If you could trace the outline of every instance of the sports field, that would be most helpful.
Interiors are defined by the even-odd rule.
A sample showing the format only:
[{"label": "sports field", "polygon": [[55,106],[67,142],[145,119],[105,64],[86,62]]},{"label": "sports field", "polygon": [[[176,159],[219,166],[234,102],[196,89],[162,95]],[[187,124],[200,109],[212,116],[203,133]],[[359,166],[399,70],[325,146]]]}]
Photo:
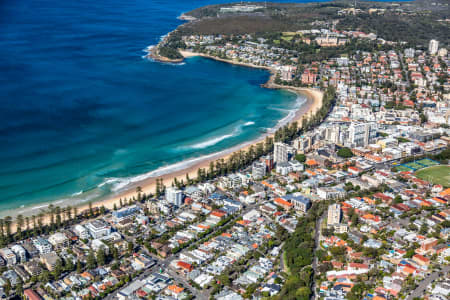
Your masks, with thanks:
[{"label": "sports field", "polygon": [[411,162],[404,165],[413,169],[413,170],[417,170],[423,168],[423,167],[424,166],[417,163]]},{"label": "sports field", "polygon": [[430,159],[426,158],[425,159],[419,160],[416,162],[427,167],[433,166],[435,165],[439,165],[439,163]]},{"label": "sports field", "polygon": [[396,169],[401,172],[405,172],[412,171],[411,169],[406,167],[402,165],[398,165],[397,167],[396,165]]},{"label": "sports field", "polygon": [[440,165],[438,166],[434,166],[422,169],[416,172],[416,176],[424,180],[432,182],[434,184],[439,184],[445,187],[450,187],[450,166],[446,165]]}]

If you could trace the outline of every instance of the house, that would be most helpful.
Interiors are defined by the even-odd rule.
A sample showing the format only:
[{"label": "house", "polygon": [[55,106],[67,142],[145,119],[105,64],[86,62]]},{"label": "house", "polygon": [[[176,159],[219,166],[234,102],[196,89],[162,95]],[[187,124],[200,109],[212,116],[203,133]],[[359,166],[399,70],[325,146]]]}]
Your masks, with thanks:
[{"label": "house", "polygon": [[419,254],[415,254],[412,258],[412,260],[418,264],[418,265],[423,266],[429,266],[431,260]]},{"label": "house", "polygon": [[176,285],[169,285],[166,290],[166,293],[170,296],[174,297],[177,299],[182,299],[183,296],[182,295],[184,290],[185,289]]},{"label": "house", "polygon": [[42,299],[34,290],[30,289],[25,289],[23,293],[25,298],[25,300],[42,300]]},{"label": "house", "polygon": [[178,261],[176,265],[178,269],[180,269],[184,272],[190,272],[194,269],[192,265],[183,261]]},{"label": "house", "polygon": [[281,198],[276,198],[274,201],[275,204],[282,207],[282,208],[286,210],[290,210],[293,206],[293,204]]}]

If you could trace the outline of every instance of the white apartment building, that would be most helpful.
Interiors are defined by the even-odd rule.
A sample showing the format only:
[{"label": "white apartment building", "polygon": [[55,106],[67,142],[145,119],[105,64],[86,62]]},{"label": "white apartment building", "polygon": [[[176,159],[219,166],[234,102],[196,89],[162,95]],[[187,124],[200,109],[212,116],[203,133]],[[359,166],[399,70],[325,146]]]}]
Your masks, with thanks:
[{"label": "white apartment building", "polygon": [[266,164],[263,162],[256,161],[258,162],[254,162],[252,166],[252,177],[256,180],[263,178],[265,175],[266,177]]},{"label": "white apartment building", "polygon": [[4,249],[0,249],[0,255],[5,261],[7,265],[15,265],[17,262],[17,258],[15,254],[8,248],[2,248]]},{"label": "white apartment building", "polygon": [[333,226],[340,223],[341,219],[341,208],[340,204],[331,204],[328,208],[327,223],[328,227]]},{"label": "white apartment building", "polygon": [[437,54],[439,47],[439,41],[435,40],[430,40],[429,44],[429,48],[428,49],[430,54],[433,55]]},{"label": "white apartment building", "polygon": [[91,235],[94,239],[98,239],[105,236],[109,235],[111,232],[111,227],[105,222],[101,220],[95,220],[91,222],[90,222],[85,225],[87,229]]},{"label": "white apartment building", "polygon": [[288,145],[280,142],[276,142],[275,144],[274,142],[274,161],[275,165],[277,163],[287,162],[288,160]]},{"label": "white apartment building", "polygon": [[11,249],[15,254],[18,260],[23,263],[24,262],[26,262],[27,258],[26,250],[21,246],[19,245],[13,245],[11,248]]},{"label": "white apartment building", "polygon": [[56,250],[60,250],[61,249],[69,246],[69,240],[66,235],[60,232],[57,232],[49,237],[48,240]]},{"label": "white apartment building", "polygon": [[170,203],[179,207],[183,204],[183,195],[182,191],[174,187],[168,187],[166,190],[165,194],[166,200]]},{"label": "white apartment building", "polygon": [[375,123],[352,123],[349,128],[349,136],[348,143],[350,147],[366,147],[369,143],[372,140],[376,137],[377,129]]},{"label": "white apartment building", "polygon": [[33,239],[33,243],[36,248],[39,252],[41,254],[43,254],[48,253],[52,251],[52,246],[49,242],[49,241],[41,237],[36,237],[38,238]]},{"label": "white apartment building", "polygon": [[78,224],[76,225],[75,225],[73,230],[76,235],[81,239],[88,239],[89,237],[89,233],[87,229],[83,226],[79,224]]}]

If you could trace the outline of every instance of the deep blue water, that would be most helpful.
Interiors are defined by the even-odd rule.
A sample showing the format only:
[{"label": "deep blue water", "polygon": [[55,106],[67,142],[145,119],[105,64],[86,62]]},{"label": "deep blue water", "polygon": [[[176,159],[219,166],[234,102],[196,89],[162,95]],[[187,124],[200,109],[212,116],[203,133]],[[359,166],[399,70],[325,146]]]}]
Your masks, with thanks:
[{"label": "deep blue water", "polygon": [[130,178],[178,162],[216,152],[257,137],[263,128],[274,127],[295,105],[297,97],[289,93],[264,89],[259,86],[268,79],[269,74],[265,71],[233,66],[200,58],[191,58],[181,65],[155,63],[142,58],[144,48],[157,43],[162,36],[182,23],[176,19],[181,13],[203,5],[226,1],[186,0],[165,1],[143,0],[130,1],[106,0],[89,1],[25,0],[18,1],[4,0],[0,6],[0,210],[63,198],[86,199],[97,199],[123,188]]}]

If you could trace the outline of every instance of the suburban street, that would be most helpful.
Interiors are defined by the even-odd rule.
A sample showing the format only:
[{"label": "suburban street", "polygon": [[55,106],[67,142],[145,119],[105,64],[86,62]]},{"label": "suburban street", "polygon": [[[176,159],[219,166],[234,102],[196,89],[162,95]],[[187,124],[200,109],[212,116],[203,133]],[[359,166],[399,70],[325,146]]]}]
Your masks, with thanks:
[{"label": "suburban street", "polygon": [[[315,252],[319,249],[320,243],[320,234],[321,236],[320,228],[323,220],[325,216],[325,212],[316,222],[315,229],[315,237],[314,235],[315,247],[314,252]],[[316,281],[313,277],[312,294],[312,299],[314,299],[318,298],[315,291],[316,291]],[[316,254],[314,257],[313,263],[314,277],[317,273],[317,269],[318,261]]]},{"label": "suburban street", "polygon": [[411,300],[415,298],[416,297],[422,297],[427,286],[434,281],[440,276],[440,273],[447,274],[450,272],[450,267],[448,264],[447,266],[443,266],[442,270],[433,272],[433,273],[420,282],[417,288],[408,296],[407,300]]}]

